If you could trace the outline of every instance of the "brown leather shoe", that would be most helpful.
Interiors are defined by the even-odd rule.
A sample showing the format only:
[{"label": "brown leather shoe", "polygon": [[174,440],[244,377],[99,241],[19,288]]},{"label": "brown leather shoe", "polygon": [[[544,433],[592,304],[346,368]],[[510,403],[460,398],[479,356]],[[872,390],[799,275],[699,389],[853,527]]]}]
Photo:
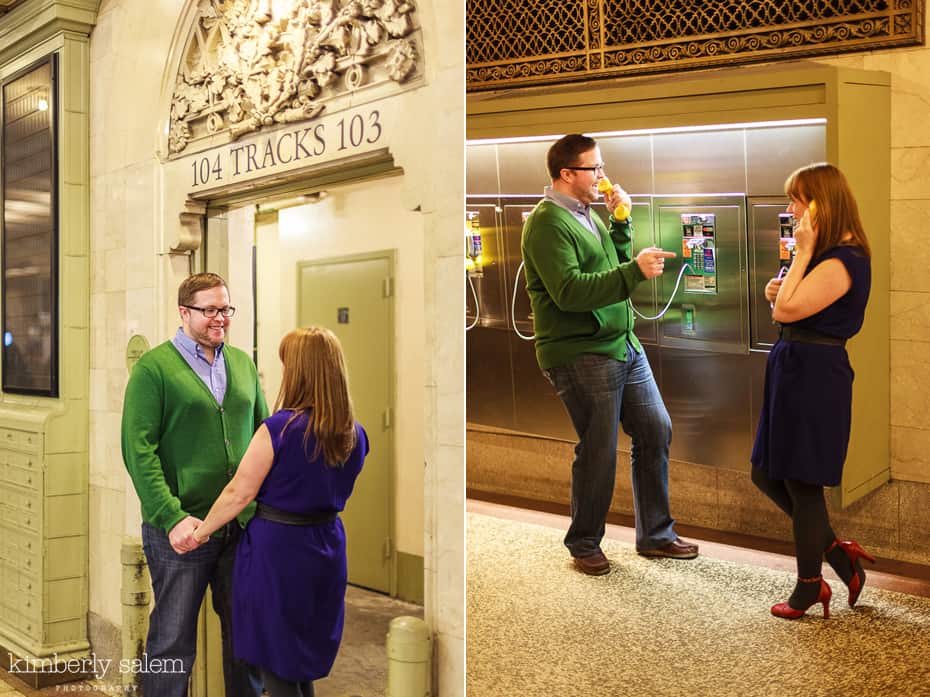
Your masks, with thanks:
[{"label": "brown leather shoe", "polygon": [[698,557],[698,545],[684,541],[680,537],[674,540],[659,548],[647,550],[638,550],[638,554],[643,556],[658,557],[663,557],[677,559],[692,559]]},{"label": "brown leather shoe", "polygon": [[573,557],[574,566],[585,574],[597,576],[607,574],[610,570],[610,564],[606,557],[601,550],[598,550],[590,555],[582,557]]}]

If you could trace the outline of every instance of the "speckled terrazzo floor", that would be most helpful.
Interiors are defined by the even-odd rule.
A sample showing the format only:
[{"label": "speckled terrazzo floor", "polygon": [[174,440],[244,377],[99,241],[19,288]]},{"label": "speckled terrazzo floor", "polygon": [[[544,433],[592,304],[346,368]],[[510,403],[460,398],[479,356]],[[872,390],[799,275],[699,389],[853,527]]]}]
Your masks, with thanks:
[{"label": "speckled terrazzo floor", "polygon": [[469,513],[467,523],[467,693],[469,697],[593,696],[598,697],[841,697],[930,696],[930,600],[867,587],[855,611],[846,606],[846,587],[834,581],[830,620],[824,621],[817,611],[796,622],[771,617],[768,607],[786,598],[794,583],[792,574],[702,557],[689,561],[643,558],[629,544],[607,539],[602,545],[614,568],[607,576],[589,577],[576,572],[561,542],[562,530]]},{"label": "speckled terrazzo floor", "polygon": [[[314,684],[316,697],[384,697],[387,683],[387,661],[386,638],[391,620],[404,615],[423,617],[423,606],[406,602],[364,589],[349,585],[346,597],[346,618],[343,639],[331,675]],[[138,695],[142,692],[101,681],[69,683],[37,689],[31,688],[14,676],[0,668],[0,697],[122,697]]]}]

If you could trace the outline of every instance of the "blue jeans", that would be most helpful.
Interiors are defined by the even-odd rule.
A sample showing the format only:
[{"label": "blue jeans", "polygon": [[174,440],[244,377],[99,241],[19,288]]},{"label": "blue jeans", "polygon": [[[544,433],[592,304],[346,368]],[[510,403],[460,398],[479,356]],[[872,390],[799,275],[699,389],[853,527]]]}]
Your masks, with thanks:
[{"label": "blue jeans", "polygon": [[213,607],[220,619],[222,638],[223,666],[226,697],[258,697],[262,692],[257,674],[248,664],[232,657],[232,574],[235,552],[241,533],[238,523],[234,521],[225,527],[223,538],[213,538],[194,551],[179,556],[171,547],[167,533],[144,522],[142,526],[143,547],[151,576],[155,601],[151,615],[146,647],[148,663],[154,669],[143,674],[142,683],[144,697],[187,697],[189,679],[196,654],[197,618],[208,584],[211,588]]},{"label": "blue jeans", "polygon": [[588,556],[599,550],[614,489],[617,459],[618,427],[621,421],[625,432],[632,438],[631,462],[637,550],[642,551],[658,548],[676,539],[668,499],[668,459],[672,428],[671,421],[656,384],[646,356],[628,344],[628,357],[625,363],[602,354],[582,354],[572,363],[543,371],[563,402],[579,438],[572,467],[571,488],[571,525],[563,542],[574,557]]}]

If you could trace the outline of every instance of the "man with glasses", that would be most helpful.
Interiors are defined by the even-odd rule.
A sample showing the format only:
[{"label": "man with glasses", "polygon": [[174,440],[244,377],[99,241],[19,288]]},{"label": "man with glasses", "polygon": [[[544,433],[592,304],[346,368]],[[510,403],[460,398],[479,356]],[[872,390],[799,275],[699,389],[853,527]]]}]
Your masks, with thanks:
[{"label": "man with glasses", "polygon": [[[651,246],[632,258],[632,219],[618,220],[611,215],[609,229],[589,206],[599,198],[598,183],[604,176],[604,165],[595,139],[572,133],[555,142],[548,151],[547,164],[552,183],[525,223],[521,239],[527,287],[533,313],[536,355],[540,367],[561,398],[578,436],[571,476],[571,524],[564,540],[578,570],[591,576],[609,573],[610,565],[600,546],[614,489],[619,422],[632,440],[631,457],[637,552],[644,555],[688,559],[698,556],[698,547],[677,537],[668,503],[668,458],[672,424],[639,341],[633,332],[633,316],[627,301],[637,284],[663,274],[664,259],[676,255]],[[621,205],[631,211],[630,196],[616,185],[606,194],[608,209],[614,211]]]},{"label": "man with glasses", "polygon": [[211,588],[213,606],[221,621],[225,694],[229,697],[257,697],[262,691],[248,665],[232,657],[232,568],[241,528],[251,516],[254,504],[199,548],[191,535],[235,472],[252,436],[268,413],[254,364],[247,354],[224,343],[234,311],[224,279],[213,273],[203,273],[189,276],[177,291],[181,325],[174,338],[145,353],[134,367],[126,389],[122,422],[122,450],[124,461],[141,502],[143,546],[152,580],[155,599],[146,646],[148,665],[160,667],[143,674],[143,691],[146,697],[181,697],[187,694],[188,681],[196,652],[197,618],[208,584]]}]

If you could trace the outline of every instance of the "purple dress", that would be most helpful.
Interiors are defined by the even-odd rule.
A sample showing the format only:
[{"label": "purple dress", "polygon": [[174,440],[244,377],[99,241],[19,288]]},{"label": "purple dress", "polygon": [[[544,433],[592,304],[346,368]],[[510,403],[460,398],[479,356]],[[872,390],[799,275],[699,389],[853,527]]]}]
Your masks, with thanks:
[{"label": "purple dress", "polygon": [[[765,376],[763,405],[751,458],[752,465],[764,469],[770,479],[795,480],[817,485],[835,486],[840,483],[850,435],[853,372],[845,347],[780,340],[774,345],[768,357]],[[809,264],[808,273],[818,264],[834,257],[843,263],[852,280],[851,288],[845,295],[816,314],[791,324],[835,337],[848,338],[857,333],[862,325],[871,283],[870,261],[858,246],[837,246]]]},{"label": "purple dress", "polygon": [[[342,636],[347,572],[345,529],[339,519],[313,526],[288,525],[254,517],[249,523],[238,546],[234,570],[233,627],[234,652],[237,657],[272,672],[286,680],[297,682],[325,677],[333,665]],[[294,412],[282,409],[263,421],[270,433],[274,452],[273,464],[258,493],[256,501],[299,515],[343,510],[369,449],[366,431],[356,423],[357,443],[343,467],[327,467],[321,457],[311,458],[316,441],[311,434],[304,454],[303,437],[307,422],[306,413],[294,420],[282,435],[282,429]]]}]

